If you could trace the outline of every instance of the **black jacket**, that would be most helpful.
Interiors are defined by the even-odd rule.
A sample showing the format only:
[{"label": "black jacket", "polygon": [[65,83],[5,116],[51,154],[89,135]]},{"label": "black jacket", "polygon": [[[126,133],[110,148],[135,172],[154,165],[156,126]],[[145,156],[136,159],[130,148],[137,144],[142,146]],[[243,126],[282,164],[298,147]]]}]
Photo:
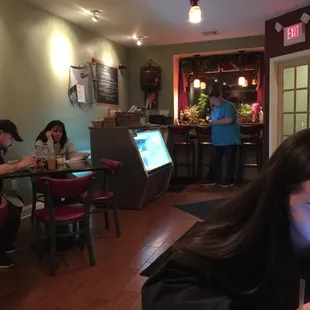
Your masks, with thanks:
[{"label": "black jacket", "polygon": [[[210,266],[205,260],[192,254],[184,254],[180,252],[175,252],[164,266],[152,277],[147,281],[142,290],[142,302],[143,310],[226,310],[230,309],[235,310],[296,310],[298,306],[300,272],[304,279],[310,279],[309,275],[309,270],[310,266],[308,256],[302,259],[305,270],[295,266],[291,268],[287,268],[287,274],[283,277],[284,281],[274,281],[272,276],[266,281],[264,285],[255,292],[245,295],[238,292],[233,292],[229,288],[228,280],[237,287],[247,289],[254,288],[264,273],[263,266],[266,264],[260,264],[264,259],[261,253],[261,249],[257,249],[238,259],[217,263],[213,265],[224,277],[226,276],[227,283],[221,283],[209,272]],[[282,270],[281,259],[274,265],[273,275],[276,276],[278,268]],[[279,257],[281,257],[281,248],[279,251]]]}]

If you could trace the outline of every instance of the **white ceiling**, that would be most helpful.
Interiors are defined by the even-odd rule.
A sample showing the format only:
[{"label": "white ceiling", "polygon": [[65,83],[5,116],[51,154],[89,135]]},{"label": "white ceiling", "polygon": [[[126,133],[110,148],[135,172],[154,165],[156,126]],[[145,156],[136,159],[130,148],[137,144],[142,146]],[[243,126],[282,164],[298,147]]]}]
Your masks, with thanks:
[{"label": "white ceiling", "polygon": [[[264,22],[269,19],[310,4],[310,0],[199,0],[203,15],[203,21],[197,25],[188,23],[189,0],[51,0],[25,0],[82,27],[100,34],[114,41],[126,46],[131,46],[136,43],[130,38],[134,33],[138,35],[147,36],[144,45],[161,45],[177,43],[181,43],[248,36],[264,34]],[[91,17],[84,11],[101,10],[101,15],[98,23],[92,22]],[[218,30],[220,35],[206,37],[201,35],[202,31]]]}]

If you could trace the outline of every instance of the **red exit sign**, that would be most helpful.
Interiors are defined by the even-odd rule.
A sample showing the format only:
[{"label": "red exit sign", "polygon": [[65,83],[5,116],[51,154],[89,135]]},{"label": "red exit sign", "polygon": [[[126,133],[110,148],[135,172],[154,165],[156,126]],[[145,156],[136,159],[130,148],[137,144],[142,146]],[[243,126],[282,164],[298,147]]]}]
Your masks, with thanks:
[{"label": "red exit sign", "polygon": [[305,30],[305,26],[303,23],[300,23],[284,28],[284,46],[287,46],[299,43],[304,42],[306,41]]}]

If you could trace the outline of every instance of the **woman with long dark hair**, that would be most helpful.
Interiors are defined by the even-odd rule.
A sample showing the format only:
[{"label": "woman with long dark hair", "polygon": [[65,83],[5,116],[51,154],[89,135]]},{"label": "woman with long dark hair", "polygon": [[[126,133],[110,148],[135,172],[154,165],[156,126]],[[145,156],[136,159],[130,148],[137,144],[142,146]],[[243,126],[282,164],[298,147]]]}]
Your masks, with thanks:
[{"label": "woman with long dark hair", "polygon": [[[143,310],[168,310],[251,309],[295,310],[299,307],[300,279],[306,279],[306,294],[304,302],[307,303],[307,282],[310,278],[310,129],[305,129],[286,139],[275,152],[257,178],[227,203],[214,211],[209,218],[176,244],[174,251],[164,266],[147,281],[142,291]],[[310,309],[308,303],[302,309]]]},{"label": "woman with long dark hair", "polygon": [[47,125],[44,129],[38,136],[35,143],[36,155],[39,157],[46,157],[50,155],[59,156],[59,155],[64,156],[69,160],[75,157],[81,157],[81,159],[85,159],[90,155],[83,153],[79,153],[74,146],[72,142],[68,139],[66,129],[64,123],[59,120],[54,120],[47,124]]}]

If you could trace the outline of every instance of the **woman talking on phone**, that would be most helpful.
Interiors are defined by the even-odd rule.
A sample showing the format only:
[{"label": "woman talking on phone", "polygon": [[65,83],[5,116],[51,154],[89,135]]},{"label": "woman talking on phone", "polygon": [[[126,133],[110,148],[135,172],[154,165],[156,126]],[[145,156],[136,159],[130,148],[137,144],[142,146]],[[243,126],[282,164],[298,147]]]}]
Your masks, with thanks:
[{"label": "woman talking on phone", "polygon": [[[233,198],[213,212],[207,219],[175,245],[174,250],[167,263],[147,281],[142,291],[143,310],[209,310],[213,309],[224,310],[284,310],[309,309],[310,251],[310,129],[306,129],[287,138],[274,153],[257,178]],[[304,279],[306,284],[304,289]]]},{"label": "woman talking on phone", "polygon": [[77,151],[72,142],[68,139],[64,123],[58,120],[54,120],[47,124],[45,128],[38,136],[35,143],[36,156],[42,158],[46,158],[51,155],[55,156],[64,156],[67,160],[78,159],[87,159],[89,155],[88,153],[81,153]]}]

